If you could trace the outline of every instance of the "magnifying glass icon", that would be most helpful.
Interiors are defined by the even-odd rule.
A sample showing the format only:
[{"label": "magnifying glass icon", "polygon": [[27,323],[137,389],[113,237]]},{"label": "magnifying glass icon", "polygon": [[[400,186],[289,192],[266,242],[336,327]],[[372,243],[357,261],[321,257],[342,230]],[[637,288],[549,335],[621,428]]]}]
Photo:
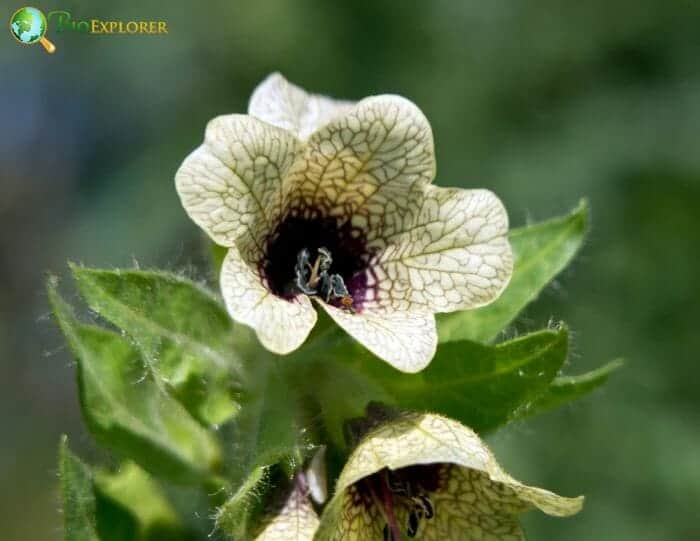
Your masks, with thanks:
[{"label": "magnifying glass icon", "polygon": [[16,40],[25,45],[31,45],[39,42],[43,46],[47,53],[54,53],[56,49],[55,45],[45,37],[47,26],[47,19],[41,11],[33,7],[23,7],[14,12],[10,20],[10,32]]}]

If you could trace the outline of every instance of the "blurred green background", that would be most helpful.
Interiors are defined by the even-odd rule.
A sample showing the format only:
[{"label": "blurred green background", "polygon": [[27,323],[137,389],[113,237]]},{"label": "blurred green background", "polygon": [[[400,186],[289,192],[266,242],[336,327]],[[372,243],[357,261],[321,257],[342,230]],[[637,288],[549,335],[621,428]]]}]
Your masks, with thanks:
[{"label": "blurred green background", "polygon": [[[67,259],[95,266],[160,266],[199,278],[207,277],[198,231],[181,210],[172,178],[183,157],[201,141],[206,121],[217,114],[244,111],[253,86],[275,69],[305,88],[349,99],[385,92],[401,93],[416,102],[430,119],[435,134],[439,184],[488,187],[502,196],[515,226],[567,212],[584,195],[592,204],[592,234],[576,262],[517,323],[511,333],[524,332],[562,318],[574,331],[568,373],[580,373],[620,355],[628,362],[603,390],[577,404],[505,429],[489,438],[506,468],[520,479],[570,495],[584,493],[589,499],[582,515],[562,521],[532,513],[524,519],[530,539],[613,540],[699,539],[700,447],[699,281],[700,211],[700,3],[692,1],[631,0],[458,2],[449,0],[412,2],[237,1],[182,4],[141,0],[137,2],[45,2],[37,8],[70,10],[75,18],[167,20],[167,36],[92,36],[48,31],[58,50],[53,56],[5,37],[0,48],[0,202],[0,517],[3,541],[60,539],[61,535],[55,457],[59,433],[68,432],[77,451],[95,453],[80,420],[72,362],[50,318],[43,283],[47,270],[65,276]],[[2,8],[7,21],[19,4]]]}]

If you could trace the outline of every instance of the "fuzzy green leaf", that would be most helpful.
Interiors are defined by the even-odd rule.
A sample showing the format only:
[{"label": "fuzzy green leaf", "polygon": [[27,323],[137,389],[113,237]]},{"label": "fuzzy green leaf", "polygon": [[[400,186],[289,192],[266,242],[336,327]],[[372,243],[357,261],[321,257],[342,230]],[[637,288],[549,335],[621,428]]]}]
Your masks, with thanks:
[{"label": "fuzzy green leaf", "polygon": [[256,467],[252,471],[226,503],[218,510],[216,520],[217,527],[235,540],[247,539],[251,530],[255,527],[255,519],[261,512],[261,504],[269,487],[269,469],[264,467]]},{"label": "fuzzy green leaf", "polygon": [[500,297],[492,303],[480,309],[437,315],[440,342],[448,342],[461,340],[471,340],[479,342],[490,342],[518,315],[523,308],[535,299],[546,285],[569,264],[582,245],[586,232],[587,206],[584,200],[570,215],[541,223],[512,230],[509,236],[514,256],[514,270],[510,283]]},{"label": "fuzzy green leaf", "polygon": [[88,427],[98,441],[110,449],[133,460],[154,474],[179,482],[200,482],[210,477],[218,467],[220,460],[220,450],[214,437],[197,423],[178,402],[163,390],[144,363],[139,350],[121,336],[98,327],[81,324],[75,320],[70,308],[57,293],[53,284],[49,283],[48,293],[58,322],[76,358],[81,408]]},{"label": "fuzzy green leaf", "polygon": [[310,444],[305,441],[304,428],[307,424],[302,412],[302,405],[296,389],[284,378],[282,370],[276,367],[271,357],[260,363],[260,374],[250,380],[252,386],[247,391],[242,399],[242,409],[233,426],[235,451],[239,470],[233,474],[241,480],[256,468],[280,464],[290,475],[295,471],[310,448]]},{"label": "fuzzy green leaf", "polygon": [[251,386],[242,397],[240,413],[232,424],[233,455],[237,457],[230,473],[239,487],[220,509],[216,519],[219,528],[235,539],[249,539],[258,525],[271,489],[288,482],[299,469],[314,447],[305,428],[310,424],[303,414],[304,408],[296,387],[286,376],[289,360],[261,352],[258,364],[251,366],[248,380]]},{"label": "fuzzy green leaf", "polygon": [[238,361],[235,356],[231,320],[219,302],[203,288],[185,279],[168,273],[131,270],[98,270],[73,265],[71,268],[79,290],[92,310],[122,329],[136,342],[155,371],[171,390],[173,395],[198,419],[208,425],[218,425],[232,418],[238,410],[236,382]]},{"label": "fuzzy green leaf", "polygon": [[458,420],[480,432],[492,430],[512,420],[520,409],[543,393],[560,370],[567,357],[568,335],[565,327],[556,330],[543,330],[495,346],[463,341],[441,344],[435,357],[427,368],[416,374],[401,373],[363,351],[360,345],[348,344],[335,350],[329,350],[329,356],[310,366],[318,382],[316,396],[330,435],[341,434],[343,421],[353,417],[372,400],[408,410],[436,412]]},{"label": "fuzzy green leaf", "polygon": [[[117,472],[96,471],[94,479],[96,494],[98,499],[97,520],[102,540],[106,541],[121,522],[123,532],[131,531],[128,536],[122,535],[118,539],[125,541],[136,539],[147,541],[182,541],[192,539],[192,534],[186,529],[162,490],[146,472],[133,463],[128,462],[121,465]],[[121,515],[121,521],[115,519],[117,515]]]},{"label": "fuzzy green leaf", "polygon": [[[382,374],[374,374],[369,370],[360,370],[359,367],[323,359],[319,362],[314,363],[309,374],[301,373],[303,378],[307,380],[313,377],[319,383],[309,390],[312,394],[312,399],[318,402],[325,422],[326,431],[331,442],[339,448],[343,448],[346,444],[343,426],[347,419],[363,417],[368,403],[373,402],[396,405],[398,400],[385,386],[381,378],[397,377],[398,372],[391,370],[385,370],[383,365],[378,369]],[[365,355],[365,362],[385,364],[375,358]]]},{"label": "fuzzy green leaf", "polygon": [[558,372],[567,358],[568,334],[566,328],[536,332],[496,346],[488,346],[468,341],[462,341],[443,344],[428,368],[416,375],[409,374],[384,380],[389,391],[403,408],[419,411],[434,411],[458,420],[480,432],[492,430],[509,421],[517,410],[543,392]]},{"label": "fuzzy green leaf", "polygon": [[62,436],[59,448],[59,473],[60,477],[64,527],[64,541],[99,541],[96,526],[96,504],[93,489],[92,473],[88,467],[69,450],[66,437]]},{"label": "fuzzy green leaf", "polygon": [[130,462],[124,463],[116,473],[92,469],[70,452],[65,435],[59,447],[59,465],[63,499],[65,541],[189,541],[193,539],[192,534],[185,528],[161,489],[142,469]]},{"label": "fuzzy green leaf", "polygon": [[559,376],[552,381],[544,393],[531,403],[526,405],[516,416],[525,417],[538,414],[555,408],[566,403],[580,399],[605,383],[613,372],[620,368],[623,364],[622,359],[616,359],[592,371],[576,376]]}]

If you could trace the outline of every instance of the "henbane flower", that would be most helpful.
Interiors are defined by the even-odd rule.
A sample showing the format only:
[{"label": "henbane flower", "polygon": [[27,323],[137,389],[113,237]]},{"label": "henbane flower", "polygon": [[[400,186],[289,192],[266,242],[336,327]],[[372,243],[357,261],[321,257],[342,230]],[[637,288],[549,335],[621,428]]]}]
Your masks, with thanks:
[{"label": "henbane flower", "polygon": [[457,422],[437,415],[408,413],[388,422],[369,432],[351,455],[337,482],[335,492],[321,518],[321,523],[314,539],[318,541],[406,540],[414,538],[426,541],[517,540],[525,539],[518,521],[518,514],[536,508],[553,516],[567,516],[577,513],[583,505],[583,497],[565,498],[539,488],[527,486],[515,480],[502,470],[489,450],[474,432]]},{"label": "henbane flower", "polygon": [[274,353],[287,354],[303,344],[318,318],[311,301],[322,307],[343,329],[379,357],[405,372],[419,371],[429,363],[436,349],[437,337],[434,313],[476,308],[494,300],[508,283],[512,270],[512,254],[507,240],[508,218],[500,199],[488,191],[433,187],[435,164],[432,130],[424,115],[412,102],[395,95],[373,96],[352,104],[306,93],[275,73],[254,90],[247,115],[219,116],[208,123],[204,143],[186,158],[176,175],[176,187],[186,212],[217,243],[229,249],[221,271],[221,288],[231,318],[254,328],[262,344]]}]

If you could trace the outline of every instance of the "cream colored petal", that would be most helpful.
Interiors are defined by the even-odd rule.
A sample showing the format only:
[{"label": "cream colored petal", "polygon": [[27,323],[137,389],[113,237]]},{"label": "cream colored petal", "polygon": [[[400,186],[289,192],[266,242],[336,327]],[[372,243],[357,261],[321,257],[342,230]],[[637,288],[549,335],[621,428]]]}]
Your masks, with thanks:
[{"label": "cream colored petal", "polygon": [[259,271],[242,258],[238,249],[234,247],[229,249],[222,266],[221,275],[221,289],[227,309],[233,319],[253,328],[263,346],[274,353],[281,354],[290,353],[302,345],[317,320],[316,312],[306,295],[299,295],[292,300],[286,300],[273,295],[263,283]]},{"label": "cream colored petal", "polygon": [[514,491],[519,499],[538,508],[548,514],[559,516],[565,516],[577,513],[582,507],[583,497],[565,498],[542,489],[524,485],[512,478],[502,470],[486,445],[473,431],[455,421],[438,415],[410,413],[369,433],[349,458],[337,482],[336,493],[341,492],[361,479],[386,468],[394,470],[414,465],[447,463],[485,474],[492,482],[503,485]]},{"label": "cream colored petal", "polygon": [[344,115],[337,118],[311,136],[303,155],[294,166],[285,184],[285,192],[292,205],[307,208],[321,208],[328,215],[343,217],[353,215],[362,229],[377,229],[386,217],[391,220],[394,214],[401,215],[411,200],[435,177],[435,164],[432,132],[428,121],[415,104],[399,96],[385,95],[365,98]]},{"label": "cream colored petal", "polygon": [[249,233],[259,244],[267,232],[273,228],[281,212],[281,192],[282,180],[293,162],[300,144],[293,135],[286,131],[244,115],[229,115],[215,118],[207,125],[204,143],[186,158],[175,176],[176,187],[182,203],[189,216],[219,244],[230,247],[243,233]]},{"label": "cream colored petal", "polygon": [[352,102],[336,100],[320,95],[308,93],[297,86],[290,83],[280,73],[274,73],[269,76],[254,90],[249,103],[248,114],[266,122],[294,133],[298,138],[303,140],[309,137],[312,133],[335,117],[347,111],[354,105]]},{"label": "cream colored petal", "polygon": [[492,192],[485,190],[466,190],[428,186],[422,200],[396,231],[372,242],[370,247],[379,253],[370,263],[367,275],[368,290],[365,305],[370,309],[409,310],[420,309],[433,312],[448,312],[482,306],[497,298],[510,280],[513,266],[512,252],[507,238],[508,218],[504,206]]},{"label": "cream colored petal", "polygon": [[380,541],[387,538],[383,536],[384,518],[376,505],[365,505],[362,497],[352,486],[348,491],[332,499],[324,510],[314,541]]},{"label": "cream colored petal", "polygon": [[319,301],[318,302],[332,318],[349,334],[377,356],[384,360],[400,371],[414,373],[419,371],[429,364],[435,353],[437,345],[437,335],[435,319],[432,313],[418,311],[408,312],[388,312],[379,314],[366,311],[351,313]]},{"label": "cream colored petal", "polygon": [[[419,526],[420,538],[425,541],[480,541],[486,539],[502,541],[521,541],[525,539],[519,520],[519,515],[529,509],[529,505],[524,503],[512,489],[499,483],[492,482],[485,473],[458,467],[446,465],[439,469],[441,489],[429,495],[435,511],[434,517],[430,520],[422,520]],[[406,524],[408,520],[407,509],[403,506],[397,514],[401,524]]]},{"label": "cream colored petal", "polygon": [[[437,491],[429,493],[428,498],[435,514],[429,519],[422,515],[415,523],[416,529],[412,536],[408,534],[409,513],[415,510],[415,502],[394,498],[393,511],[397,526],[404,539],[416,538],[425,541],[521,541],[525,539],[517,516],[528,509],[513,491],[507,487],[490,482],[485,474],[457,466],[441,465],[433,471],[439,478],[439,487]],[[324,512],[315,541],[373,541],[387,538],[384,533],[388,528],[385,510],[381,508],[381,501],[368,498],[367,489],[354,484],[331,502]]]},{"label": "cream colored petal", "polygon": [[264,527],[260,534],[255,537],[255,541],[312,541],[319,524],[319,519],[309,500],[302,490],[297,487],[288,496],[282,507]]}]

